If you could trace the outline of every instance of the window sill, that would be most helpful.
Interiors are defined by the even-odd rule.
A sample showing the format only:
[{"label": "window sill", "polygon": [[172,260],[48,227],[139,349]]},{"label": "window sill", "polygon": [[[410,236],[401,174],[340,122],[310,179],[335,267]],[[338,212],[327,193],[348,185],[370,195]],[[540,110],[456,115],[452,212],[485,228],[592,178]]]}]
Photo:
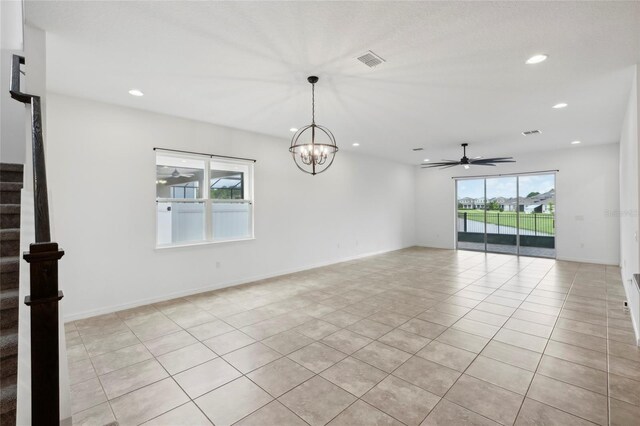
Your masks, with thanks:
[{"label": "window sill", "polygon": [[257,239],[254,237],[249,237],[247,238],[212,241],[195,242],[193,243],[188,243],[169,245],[164,245],[160,246],[156,245],[155,250],[163,250],[180,248],[191,247],[204,246],[231,243],[247,241],[251,241]]}]

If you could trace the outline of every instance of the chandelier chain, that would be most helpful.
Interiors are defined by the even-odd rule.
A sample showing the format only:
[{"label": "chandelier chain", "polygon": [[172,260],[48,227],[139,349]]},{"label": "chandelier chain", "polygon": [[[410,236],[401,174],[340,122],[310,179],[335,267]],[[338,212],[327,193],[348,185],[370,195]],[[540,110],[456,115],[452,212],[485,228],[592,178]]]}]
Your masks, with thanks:
[{"label": "chandelier chain", "polygon": [[312,83],[312,125],[315,124],[315,83]]}]

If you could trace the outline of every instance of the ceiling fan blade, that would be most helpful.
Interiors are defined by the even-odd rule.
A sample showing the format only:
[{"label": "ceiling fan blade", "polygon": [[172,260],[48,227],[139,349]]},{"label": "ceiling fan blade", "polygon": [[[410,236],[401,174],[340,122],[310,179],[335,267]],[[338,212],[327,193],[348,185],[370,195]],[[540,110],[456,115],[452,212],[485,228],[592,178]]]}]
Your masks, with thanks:
[{"label": "ceiling fan blade", "polygon": [[436,167],[449,166],[454,165],[458,165],[461,163],[457,162],[439,162],[437,163],[423,163],[422,166],[425,167],[431,168]]},{"label": "ceiling fan blade", "polygon": [[495,158],[486,158],[469,160],[473,163],[492,162],[500,161],[511,160],[514,158],[512,157],[499,157]]},{"label": "ceiling fan blade", "polygon": [[471,165],[478,166],[495,166],[495,164],[491,163],[471,163]]},{"label": "ceiling fan blade", "polygon": [[435,164],[439,165],[450,164],[459,164],[461,163],[457,160],[442,160],[444,161],[436,162],[429,162],[424,164]]}]

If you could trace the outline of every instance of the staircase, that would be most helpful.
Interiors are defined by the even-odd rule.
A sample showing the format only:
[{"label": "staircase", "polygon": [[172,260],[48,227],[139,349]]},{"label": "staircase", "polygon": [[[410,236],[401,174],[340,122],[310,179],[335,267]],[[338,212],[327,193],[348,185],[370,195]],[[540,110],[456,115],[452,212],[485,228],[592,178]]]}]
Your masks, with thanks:
[{"label": "staircase", "polygon": [[23,166],[18,164],[4,164],[0,165],[0,333],[0,389],[1,393],[0,408],[0,425],[15,425],[16,419],[16,387],[18,356],[19,263],[20,259],[20,200],[23,181]]}]

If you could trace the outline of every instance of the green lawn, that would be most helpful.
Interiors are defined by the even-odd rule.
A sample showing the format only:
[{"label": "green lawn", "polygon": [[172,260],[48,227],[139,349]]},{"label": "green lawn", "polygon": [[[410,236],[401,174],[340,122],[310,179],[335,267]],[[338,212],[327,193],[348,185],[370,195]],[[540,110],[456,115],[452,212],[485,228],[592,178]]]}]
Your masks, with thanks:
[{"label": "green lawn", "polygon": [[[521,212],[519,225],[521,229],[531,230],[553,235],[555,226],[554,215],[546,213],[527,213]],[[516,212],[486,211],[486,219],[487,223],[494,224],[502,226],[517,227],[516,220]],[[468,214],[466,219],[481,222],[484,222],[484,210],[458,210],[459,217],[462,218],[464,213]]]}]

